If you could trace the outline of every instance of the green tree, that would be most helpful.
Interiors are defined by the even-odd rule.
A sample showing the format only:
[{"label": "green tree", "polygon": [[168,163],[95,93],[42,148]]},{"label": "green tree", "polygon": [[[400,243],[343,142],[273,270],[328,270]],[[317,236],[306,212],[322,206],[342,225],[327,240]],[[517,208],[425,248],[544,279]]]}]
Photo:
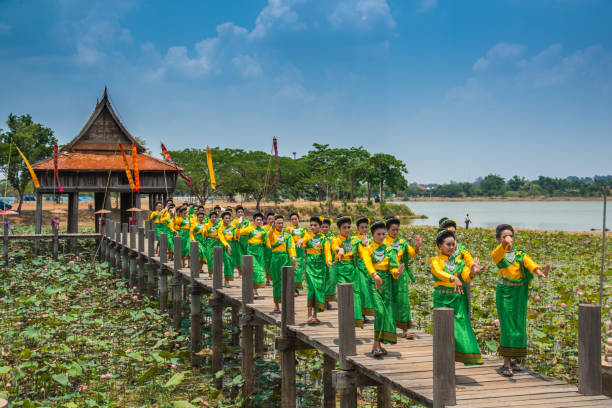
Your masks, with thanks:
[{"label": "green tree", "polygon": [[[366,181],[370,183],[375,182],[378,184],[381,202],[385,200],[383,192],[386,185],[394,191],[405,189],[408,185],[404,175],[408,172],[406,166],[403,162],[392,155],[381,153],[377,153],[370,157],[367,163],[367,168],[364,177]],[[370,196],[368,193],[368,201]]]},{"label": "green tree", "polygon": [[526,183],[526,181],[524,177],[520,177],[516,175],[507,181],[507,186],[509,190],[514,191],[519,191]]},{"label": "green tree", "polygon": [[497,175],[489,174],[481,181],[479,187],[482,193],[487,196],[500,196],[504,194],[505,190],[505,180],[501,177]]},{"label": "green tree", "polygon": [[355,202],[355,188],[360,182],[365,180],[362,170],[363,166],[367,162],[370,157],[370,153],[361,146],[356,148],[352,147],[349,149],[339,149],[343,152],[342,156],[344,167],[347,171],[350,185],[350,201]]},{"label": "green tree", "polygon": [[[40,124],[33,122],[32,118],[29,114],[18,116],[10,113],[7,122],[8,127],[7,131],[0,129],[0,153],[3,159],[2,167],[8,179],[9,185],[18,192],[19,200],[17,211],[21,212],[24,194],[31,179],[28,169],[17,151],[11,144],[12,141],[18,146],[30,163],[34,163],[48,157],[52,154],[54,145],[57,141],[52,130]],[[10,167],[8,160],[10,150]]]}]

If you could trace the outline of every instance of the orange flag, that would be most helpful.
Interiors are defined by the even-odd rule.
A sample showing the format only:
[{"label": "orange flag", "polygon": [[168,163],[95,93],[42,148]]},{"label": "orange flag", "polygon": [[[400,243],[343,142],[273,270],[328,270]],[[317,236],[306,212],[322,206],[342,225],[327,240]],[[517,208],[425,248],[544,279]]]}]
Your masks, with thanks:
[{"label": "orange flag", "polygon": [[132,145],[132,161],[133,165],[134,175],[136,190],[140,190],[139,170],[138,163],[138,156],[137,149],[136,145]]},{"label": "orange flag", "polygon": [[130,187],[132,190],[136,190],[136,186],[133,179],[131,169],[130,171],[129,164],[123,147],[120,143],[119,145],[121,152],[125,170],[129,183]]}]

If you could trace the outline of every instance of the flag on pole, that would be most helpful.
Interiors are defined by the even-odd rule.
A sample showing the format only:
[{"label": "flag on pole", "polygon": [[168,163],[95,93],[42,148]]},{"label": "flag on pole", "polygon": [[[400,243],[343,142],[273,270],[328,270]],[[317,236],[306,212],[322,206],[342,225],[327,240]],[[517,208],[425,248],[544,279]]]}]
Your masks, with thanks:
[{"label": "flag on pole", "polygon": [[35,173],[30,164],[24,155],[15,143],[12,141],[13,144],[21,156],[28,169],[32,179],[35,188],[39,188],[40,186],[39,182]]},{"label": "flag on pole", "polygon": [[139,169],[138,164],[139,164],[138,159],[137,147],[136,145],[132,145],[132,159],[134,174],[134,178],[136,189],[138,192],[140,189]]},{"label": "flag on pole", "polygon": [[206,149],[206,155],[209,173],[211,186],[213,190],[216,190],[216,184],[214,172],[213,167],[211,150],[208,146]]},{"label": "flag on pole", "polygon": [[131,190],[136,190],[136,186],[134,182],[127,158],[123,147],[120,143],[119,145],[122,156],[123,161],[125,170]]},{"label": "flag on pole", "polygon": [[56,143],[54,146],[54,154],[53,158],[54,164],[54,171],[60,193],[64,191],[61,185],[59,177],[58,166],[58,146]]},{"label": "flag on pole", "polygon": [[[169,153],[163,143],[162,142],[161,147],[162,153],[168,161],[172,164],[176,166],[176,165],[171,158]],[[192,180],[184,175],[177,165],[177,169],[179,176],[180,176],[189,183],[191,184]]]}]

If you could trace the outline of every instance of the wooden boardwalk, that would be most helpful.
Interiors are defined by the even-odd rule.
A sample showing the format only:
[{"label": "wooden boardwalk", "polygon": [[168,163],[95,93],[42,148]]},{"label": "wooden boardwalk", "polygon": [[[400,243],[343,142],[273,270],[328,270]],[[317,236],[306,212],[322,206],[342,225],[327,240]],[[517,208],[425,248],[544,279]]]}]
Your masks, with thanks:
[{"label": "wooden boardwalk", "polygon": [[[222,307],[232,306],[232,323],[242,327],[242,335],[249,333],[247,342],[243,338],[243,352],[248,360],[252,360],[253,338],[251,329],[265,324],[281,327],[281,339],[276,343],[281,355],[281,362],[290,366],[296,349],[315,348],[325,355],[323,382],[326,407],[336,407],[336,388],[340,394],[341,406],[355,406],[354,391],[356,386],[377,386],[379,407],[391,407],[390,390],[396,391],[426,406],[443,406],[434,395],[433,335],[415,330],[415,340],[398,339],[398,344],[385,346],[389,353],[380,360],[370,356],[373,338],[373,324],[366,324],[363,329],[355,328],[354,351],[350,352],[351,329],[341,328],[342,317],[337,308],[319,314],[320,325],[306,325],[306,297],[304,293],[296,298],[290,296],[284,297],[283,304],[290,314],[292,305],[295,312],[291,317],[273,312],[272,287],[259,289],[260,298],[243,303],[243,282],[237,276],[228,289],[220,286],[220,277],[214,282],[207,272],[197,274],[197,267],[181,268],[152,254],[152,247],[146,239],[142,227],[138,237],[134,229],[125,237],[111,224],[102,245],[102,259],[109,260],[110,266],[121,265],[125,275],[151,294],[159,293],[162,297],[182,295],[180,284],[190,284],[192,304],[192,320],[199,322],[200,304],[199,295],[203,293],[212,294],[211,303],[213,310],[213,373],[222,368],[222,348],[214,343],[221,339],[220,326]],[[602,395],[587,396],[579,393],[577,388],[555,379],[527,370],[517,373],[511,379],[500,376],[501,360],[493,357],[480,366],[465,366],[461,363],[453,364],[457,407],[498,407],[503,406],[540,408],[547,407],[612,407],[612,400]],[[295,406],[295,366],[293,362],[293,371],[283,369],[283,406]],[[193,359],[197,361],[196,353],[200,346],[199,329],[192,327]],[[171,289],[161,282],[168,279],[151,279],[152,275],[161,276],[172,275],[174,280]],[[243,361],[243,377],[249,382],[250,361]],[[180,322],[180,310],[174,308],[175,322]],[[291,284],[284,287],[288,294],[294,292]],[[167,308],[167,299],[159,301],[162,308]],[[215,320],[215,305],[220,316]],[[252,385],[246,384],[246,396]],[[247,283],[246,294],[253,287]],[[336,361],[340,362],[340,370],[336,369]],[[255,334],[255,349],[259,348]],[[352,321],[352,311],[348,315]]]}]

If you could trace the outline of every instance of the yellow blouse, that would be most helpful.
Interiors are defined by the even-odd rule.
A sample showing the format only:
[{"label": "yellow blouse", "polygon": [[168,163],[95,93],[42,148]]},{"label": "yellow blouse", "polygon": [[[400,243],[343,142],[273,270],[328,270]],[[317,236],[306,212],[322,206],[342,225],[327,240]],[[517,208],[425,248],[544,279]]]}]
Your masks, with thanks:
[{"label": "yellow blouse", "polygon": [[334,254],[335,259],[338,260],[337,250],[341,247],[344,249],[344,254],[341,261],[351,261],[354,259],[353,246],[353,242],[354,240],[350,237],[347,238],[342,235],[340,235],[332,239],[331,249]]},{"label": "yellow blouse", "polygon": [[187,230],[191,228],[191,226],[189,218],[185,217],[185,218],[177,216],[175,216],[170,222],[170,224],[168,225],[170,229],[174,231],[182,229],[186,229]]},{"label": "yellow blouse", "polygon": [[221,223],[218,227],[218,236],[219,240],[225,247],[229,247],[231,242],[236,240],[236,230],[231,224],[227,225]]},{"label": "yellow blouse", "polygon": [[[278,232],[275,228],[270,230],[267,234],[266,242],[266,246],[271,249],[272,252],[280,252],[287,251],[291,258],[296,258],[296,251],[294,246],[290,241],[287,245],[287,238],[291,239],[289,234],[282,232]],[[280,242],[282,242],[281,244],[273,248],[273,246]]]},{"label": "yellow blouse", "polygon": [[[373,241],[369,246],[360,246],[360,255],[364,262],[366,268],[371,277],[378,271],[388,271],[393,274],[392,276],[396,279],[395,274],[398,269],[398,260],[393,248],[383,243],[379,244]],[[376,254],[377,251],[382,245],[381,254]],[[373,254],[375,254],[377,261],[373,263]]]},{"label": "yellow blouse", "polygon": [[454,282],[451,282],[450,277],[453,276],[458,277],[459,273],[464,282],[470,282],[471,280],[470,274],[471,270],[465,263],[456,258],[454,262],[456,266],[461,264],[465,265],[462,270],[457,270],[452,275],[445,270],[446,262],[449,262],[449,257],[440,253],[438,256],[430,258],[429,263],[430,261],[431,272],[437,280],[434,280],[434,286],[455,287]]},{"label": "yellow blouse", "polygon": [[[510,265],[504,268],[498,268],[500,277],[511,280],[519,280],[523,278],[521,268],[519,262],[514,260],[512,255],[506,256],[511,252],[507,250],[500,244],[492,251],[491,255],[496,265],[498,264],[506,257]],[[536,264],[528,254],[524,254],[523,259],[523,265],[532,273],[536,270],[541,268],[537,263]]]},{"label": "yellow blouse", "polygon": [[[262,227],[258,227],[254,224],[249,224],[248,226],[238,229],[237,234],[239,236],[249,236],[248,244],[253,245],[263,245],[263,240],[266,233],[265,229]],[[252,231],[253,235],[251,236]]]}]

